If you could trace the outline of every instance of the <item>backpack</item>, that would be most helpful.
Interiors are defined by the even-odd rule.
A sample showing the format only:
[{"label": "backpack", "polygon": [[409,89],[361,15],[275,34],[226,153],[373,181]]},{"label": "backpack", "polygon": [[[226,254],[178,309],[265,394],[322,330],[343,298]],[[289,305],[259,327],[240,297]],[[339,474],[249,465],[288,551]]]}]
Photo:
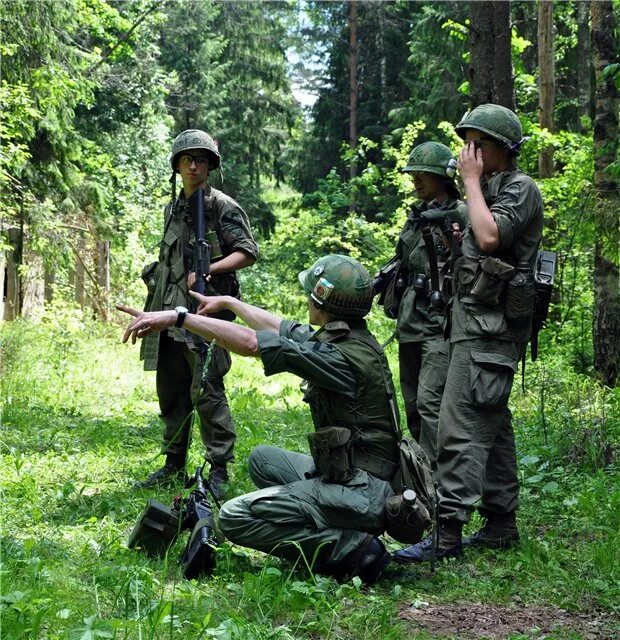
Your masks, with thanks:
[{"label": "backpack", "polygon": [[[434,521],[436,512],[436,490],[431,471],[430,463],[424,451],[416,441],[402,438],[398,447],[398,469],[392,481],[392,487],[397,495],[390,497],[385,506],[386,524],[386,530],[389,535],[402,543],[415,544],[422,539],[425,531],[431,527]],[[411,495],[411,491],[415,492],[413,504],[407,497]]]}]

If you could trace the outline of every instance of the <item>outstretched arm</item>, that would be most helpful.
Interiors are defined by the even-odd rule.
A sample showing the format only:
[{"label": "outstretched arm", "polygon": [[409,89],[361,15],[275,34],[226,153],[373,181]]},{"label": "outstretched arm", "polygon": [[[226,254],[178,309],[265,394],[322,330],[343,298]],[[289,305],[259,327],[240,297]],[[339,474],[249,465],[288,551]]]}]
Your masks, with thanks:
[{"label": "outstretched arm", "polygon": [[[245,356],[259,356],[257,337],[255,330],[230,322],[206,317],[195,314],[188,314],[182,327],[210,341],[216,341],[218,345],[234,353]],[[153,333],[158,333],[174,326],[178,316],[175,310],[151,312],[144,312],[122,305],[117,305],[116,308],[134,317],[123,334],[123,342],[127,342],[131,338],[132,343],[135,343],[137,338],[142,338]]]},{"label": "outstretched arm", "polygon": [[278,333],[283,319],[267,311],[243,302],[231,296],[204,296],[190,290],[190,295],[200,302],[197,313],[202,316],[207,316],[224,310],[228,310],[234,313],[246,324],[252,329],[257,330],[266,330]]}]

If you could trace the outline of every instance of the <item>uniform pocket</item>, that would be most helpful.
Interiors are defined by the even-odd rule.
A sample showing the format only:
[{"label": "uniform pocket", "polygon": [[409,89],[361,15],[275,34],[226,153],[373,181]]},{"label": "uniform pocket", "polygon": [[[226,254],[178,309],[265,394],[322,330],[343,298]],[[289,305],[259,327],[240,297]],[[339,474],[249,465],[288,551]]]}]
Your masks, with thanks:
[{"label": "uniform pocket", "polygon": [[218,345],[211,344],[210,349],[212,353],[211,356],[211,360],[209,364],[208,375],[209,378],[222,378],[229,372],[231,365],[231,357],[229,352]]},{"label": "uniform pocket", "polygon": [[507,329],[507,325],[505,319],[503,310],[499,307],[492,308],[485,305],[464,302],[464,306],[467,313],[467,324],[466,329],[469,334],[476,336],[495,336],[503,334]]},{"label": "uniform pocket", "polygon": [[518,361],[506,355],[498,353],[486,353],[472,350],[471,354],[472,360],[470,374],[471,393],[472,401],[475,406],[492,409],[501,407],[506,405],[511,391],[514,375],[517,369]]}]

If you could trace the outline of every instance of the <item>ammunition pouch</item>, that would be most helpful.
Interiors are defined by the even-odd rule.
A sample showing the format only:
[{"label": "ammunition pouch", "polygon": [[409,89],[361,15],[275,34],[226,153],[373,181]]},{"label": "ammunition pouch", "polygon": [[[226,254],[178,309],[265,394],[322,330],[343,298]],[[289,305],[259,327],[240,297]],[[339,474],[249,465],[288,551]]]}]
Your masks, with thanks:
[{"label": "ammunition pouch", "polygon": [[373,286],[379,294],[377,304],[383,306],[384,312],[387,317],[393,319],[397,318],[401,299],[408,284],[407,278],[402,267],[403,262],[397,255],[385,265],[380,271]]},{"label": "ammunition pouch", "polygon": [[393,538],[401,543],[410,544],[414,544],[420,541],[423,537],[425,531],[431,521],[431,517],[427,509],[418,499],[414,505],[409,505],[404,502],[402,494],[391,496],[385,503],[384,510],[386,521],[386,532]]},{"label": "ammunition pouch", "polygon": [[325,482],[345,483],[350,480],[355,474],[351,458],[351,432],[347,427],[328,426],[307,435],[312,456],[317,470]]},{"label": "ammunition pouch", "polygon": [[150,556],[161,556],[165,554],[175,541],[180,531],[180,519],[179,512],[172,508],[154,500],[149,500],[143,513],[130,535],[128,542],[128,548],[138,547]]},{"label": "ammunition pouch", "polygon": [[480,256],[477,271],[469,293],[476,302],[480,302],[489,306],[496,306],[499,304],[507,282],[513,278],[515,271],[514,266],[497,258],[489,256]]}]

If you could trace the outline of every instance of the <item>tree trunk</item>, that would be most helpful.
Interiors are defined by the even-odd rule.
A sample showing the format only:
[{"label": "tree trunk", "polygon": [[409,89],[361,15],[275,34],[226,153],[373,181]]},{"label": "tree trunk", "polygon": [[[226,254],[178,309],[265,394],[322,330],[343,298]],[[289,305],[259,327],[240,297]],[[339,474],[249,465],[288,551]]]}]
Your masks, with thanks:
[{"label": "tree trunk", "polygon": [[22,271],[22,299],[21,316],[27,319],[36,320],[40,318],[44,311],[44,265],[43,260],[39,253],[35,251],[29,246],[26,238]]},{"label": "tree trunk", "polygon": [[594,131],[596,205],[594,209],[595,246],[594,271],[595,296],[593,325],[594,365],[604,384],[614,386],[617,380],[620,355],[620,292],[618,258],[618,250],[620,197],[617,178],[605,170],[616,160],[618,148],[618,92],[613,74],[603,77],[604,68],[619,61],[615,38],[615,19],[611,0],[600,0],[591,3],[594,64],[596,79],[596,103]]},{"label": "tree trunk", "polygon": [[493,7],[495,3],[487,0],[481,1],[472,0],[470,4],[470,40],[471,62],[469,71],[470,97],[472,108],[485,103],[495,102],[494,70],[495,58],[494,25],[494,12]]},{"label": "tree trunk", "polygon": [[507,0],[498,0],[493,3],[494,19],[493,23],[495,48],[494,61],[495,102],[514,111],[516,110],[514,86],[514,76],[512,62],[511,35],[510,8],[511,3]]},{"label": "tree trunk", "polygon": [[21,281],[19,273],[21,264],[22,246],[22,229],[15,227],[9,229],[8,234],[8,242],[12,248],[6,253],[6,299],[4,311],[4,320],[14,320],[21,314]]},{"label": "tree trunk", "polygon": [[76,251],[80,254],[74,256],[74,290],[75,300],[79,306],[83,308],[85,304],[85,270],[82,257],[84,253],[84,241],[81,237],[76,244]]},{"label": "tree trunk", "polygon": [[[349,132],[350,146],[353,151],[357,146],[357,117],[358,99],[357,76],[358,57],[357,34],[357,7],[356,0],[351,0],[349,7],[349,19],[350,53],[349,57],[350,67],[350,113]],[[357,175],[357,166],[355,160],[353,159],[350,166],[350,177],[353,178]]]},{"label": "tree trunk", "polygon": [[[553,12],[553,0],[539,0],[538,11],[538,51],[539,73],[539,125],[551,132],[553,131],[553,115],[555,96],[554,61]],[[553,173],[553,148],[549,146],[541,150],[539,157],[539,175],[543,178],[551,177]]]},{"label": "tree trunk", "polygon": [[44,277],[44,299],[46,303],[50,303],[53,299],[54,295],[55,272],[49,268],[46,267]]},{"label": "tree trunk", "polygon": [[100,307],[99,311],[104,322],[109,320],[109,303],[110,281],[109,263],[110,255],[110,248],[109,241],[105,240],[97,242],[97,273],[98,295],[100,302]]},{"label": "tree trunk", "polygon": [[[577,3],[577,21],[578,25],[577,38],[579,55],[577,72],[578,90],[578,113],[580,120],[583,118],[592,119],[593,108],[592,93],[592,67],[591,44],[590,15],[590,0],[583,0]],[[580,122],[579,129],[584,133],[589,129]]]},{"label": "tree trunk", "polygon": [[[6,263],[6,256],[5,251],[0,249],[0,324],[4,318],[4,307],[5,285]],[[0,235],[0,243],[3,243],[4,239],[2,235]]]}]

